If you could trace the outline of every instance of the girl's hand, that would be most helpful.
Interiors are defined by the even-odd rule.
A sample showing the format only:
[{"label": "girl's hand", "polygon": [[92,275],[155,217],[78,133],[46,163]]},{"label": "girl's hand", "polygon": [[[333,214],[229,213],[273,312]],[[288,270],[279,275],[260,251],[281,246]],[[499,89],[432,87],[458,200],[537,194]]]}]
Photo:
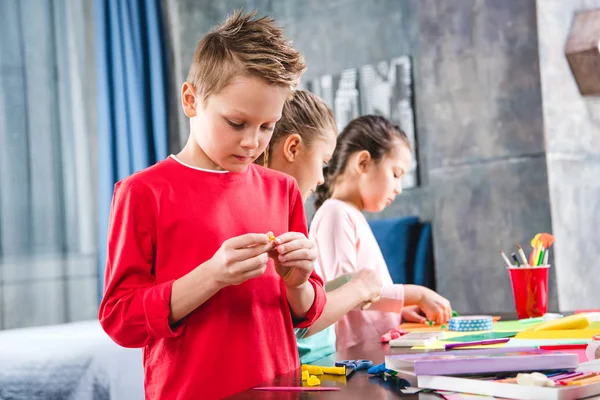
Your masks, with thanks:
[{"label": "girl's hand", "polygon": [[268,259],[268,252],[272,249],[273,245],[266,234],[247,234],[229,239],[224,242],[219,249],[209,261],[208,266],[213,270],[212,273],[219,287],[223,287],[240,284],[250,279],[261,275],[265,272]]},{"label": "girl's hand", "polygon": [[403,322],[426,323],[427,321],[422,310],[420,309],[418,305],[409,306],[403,307],[401,315],[402,315],[402,320]]},{"label": "girl's hand", "polygon": [[452,315],[452,309],[449,301],[432,290],[421,286],[422,290],[422,294],[421,299],[418,303],[418,305],[429,321],[432,321],[437,324],[444,324],[448,322]]},{"label": "girl's hand", "polygon": [[287,232],[275,238],[274,242],[275,248],[269,253],[270,257],[274,260],[276,272],[281,276],[287,288],[297,288],[304,284],[308,279],[314,268],[314,263],[317,256],[315,245],[304,234],[296,232]]}]

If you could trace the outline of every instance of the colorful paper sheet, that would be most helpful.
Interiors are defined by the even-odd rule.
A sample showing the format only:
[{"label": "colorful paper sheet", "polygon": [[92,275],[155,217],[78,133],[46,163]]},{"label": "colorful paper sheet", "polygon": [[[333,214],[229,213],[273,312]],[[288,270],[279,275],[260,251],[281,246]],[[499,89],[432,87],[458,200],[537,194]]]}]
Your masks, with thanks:
[{"label": "colorful paper sheet", "polygon": [[532,327],[541,323],[542,322],[536,319],[532,319],[532,321],[526,320],[503,321],[499,321],[494,324],[493,331],[514,331],[519,332]]}]

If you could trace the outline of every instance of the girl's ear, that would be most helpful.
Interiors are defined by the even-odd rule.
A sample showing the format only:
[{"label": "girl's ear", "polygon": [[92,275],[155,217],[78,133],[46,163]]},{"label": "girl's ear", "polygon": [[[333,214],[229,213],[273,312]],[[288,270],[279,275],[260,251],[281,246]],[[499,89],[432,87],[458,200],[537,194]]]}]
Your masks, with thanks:
[{"label": "girl's ear", "polygon": [[299,151],[302,144],[302,139],[299,134],[294,133],[287,136],[284,142],[283,149],[284,158],[291,163],[295,161],[298,156]]},{"label": "girl's ear", "polygon": [[355,157],[355,166],[356,170],[359,174],[363,174],[366,173],[372,160],[370,154],[367,150],[363,150],[359,152],[358,152],[356,156]]},{"label": "girl's ear", "polygon": [[181,91],[181,99],[182,105],[185,115],[189,118],[196,117],[196,98],[195,91],[192,84],[189,82],[184,82]]}]

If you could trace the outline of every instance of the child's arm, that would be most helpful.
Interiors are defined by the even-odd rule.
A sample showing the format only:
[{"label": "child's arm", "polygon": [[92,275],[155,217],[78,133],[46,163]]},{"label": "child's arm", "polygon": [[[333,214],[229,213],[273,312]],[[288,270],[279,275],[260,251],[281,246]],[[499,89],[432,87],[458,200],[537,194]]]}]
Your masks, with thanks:
[{"label": "child's arm", "polygon": [[400,314],[402,312],[404,305],[404,285],[400,284],[391,284],[383,287],[381,291],[381,296],[380,300],[372,305],[368,310],[372,311],[391,312]]},{"label": "child's arm", "polygon": [[322,314],[307,331],[304,337],[309,337],[321,331],[336,322],[347,313],[358,306],[370,301],[375,303],[381,291],[381,280],[374,271],[367,269],[363,269],[354,275],[348,283],[327,293],[327,302]]}]

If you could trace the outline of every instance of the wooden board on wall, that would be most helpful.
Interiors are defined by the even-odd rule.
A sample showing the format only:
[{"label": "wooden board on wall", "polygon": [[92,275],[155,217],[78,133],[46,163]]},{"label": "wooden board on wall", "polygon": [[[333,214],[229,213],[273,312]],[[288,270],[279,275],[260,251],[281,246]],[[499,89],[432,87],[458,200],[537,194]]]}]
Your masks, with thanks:
[{"label": "wooden board on wall", "polygon": [[600,95],[600,9],[582,12],[576,13],[570,31],[565,48],[565,52],[568,62],[577,84],[581,95]]}]

